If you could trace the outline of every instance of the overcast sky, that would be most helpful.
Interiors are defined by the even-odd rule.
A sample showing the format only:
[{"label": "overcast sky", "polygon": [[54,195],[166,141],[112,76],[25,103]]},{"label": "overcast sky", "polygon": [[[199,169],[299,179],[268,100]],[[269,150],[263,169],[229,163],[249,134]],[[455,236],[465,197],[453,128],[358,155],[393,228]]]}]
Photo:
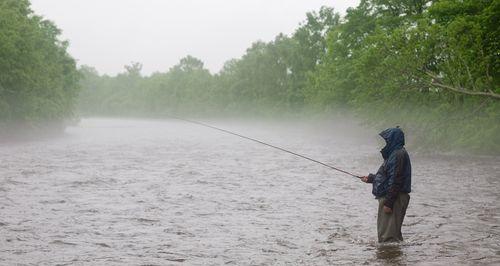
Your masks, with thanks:
[{"label": "overcast sky", "polygon": [[179,59],[189,54],[198,58],[205,62],[205,66],[213,72],[218,72],[227,59],[241,57],[252,42],[259,40],[270,41],[281,32],[288,34],[292,33],[299,23],[304,20],[306,12],[319,9],[323,5],[332,6],[343,14],[347,8],[358,4],[358,0],[188,0],[31,0],[33,11],[55,22],[63,32],[62,38],[70,41],[69,52],[79,63],[95,67],[100,73],[115,74],[124,70],[123,66],[132,62],[139,62],[143,64],[143,74],[149,74],[156,71],[166,71],[172,66],[178,63]]}]

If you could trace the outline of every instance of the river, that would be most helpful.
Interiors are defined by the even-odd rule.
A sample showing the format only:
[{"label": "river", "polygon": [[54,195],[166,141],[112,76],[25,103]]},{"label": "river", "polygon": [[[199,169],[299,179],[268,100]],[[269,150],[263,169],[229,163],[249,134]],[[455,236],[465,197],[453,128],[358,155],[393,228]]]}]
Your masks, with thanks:
[{"label": "river", "polygon": [[[413,191],[403,230],[404,243],[380,246],[376,241],[376,219],[377,203],[371,195],[371,186],[349,176],[283,152],[221,132],[176,120],[153,120],[95,118],[83,119],[79,125],[67,128],[63,137],[0,143],[0,265],[321,265],[343,264],[362,265],[461,265],[500,264],[500,158],[444,155],[426,155],[409,150],[413,165]],[[359,174],[376,171],[381,161],[378,151],[377,132],[350,123],[334,121],[312,122],[294,122],[207,120],[212,124],[286,148]]]}]

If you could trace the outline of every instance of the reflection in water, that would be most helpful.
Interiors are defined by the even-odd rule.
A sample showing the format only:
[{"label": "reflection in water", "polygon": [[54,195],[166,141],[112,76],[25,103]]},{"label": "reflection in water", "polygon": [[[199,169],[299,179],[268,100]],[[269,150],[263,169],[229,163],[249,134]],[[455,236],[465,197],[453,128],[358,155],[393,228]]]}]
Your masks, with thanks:
[{"label": "reflection in water", "polygon": [[[261,145],[197,126],[177,121],[100,119],[86,119],[78,126],[68,128],[66,136],[61,138],[0,144],[0,265],[166,265],[180,263],[188,265],[387,265],[414,264],[427,265],[431,262],[441,265],[460,264],[500,264],[500,236],[500,162],[498,157],[472,157],[420,156],[412,152],[414,190],[402,231],[405,241],[398,245],[378,245],[376,231],[377,202],[371,194],[371,187],[353,178]],[[259,139],[309,156],[354,173],[365,174],[378,168],[381,160],[376,146],[377,131],[370,132],[345,123],[283,123],[211,121],[215,125]]]}]

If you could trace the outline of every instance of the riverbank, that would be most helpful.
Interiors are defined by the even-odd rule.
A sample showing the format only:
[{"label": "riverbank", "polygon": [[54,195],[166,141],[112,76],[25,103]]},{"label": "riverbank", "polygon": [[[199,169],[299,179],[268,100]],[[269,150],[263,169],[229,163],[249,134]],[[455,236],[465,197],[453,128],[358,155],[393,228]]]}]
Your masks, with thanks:
[{"label": "riverbank", "polygon": [[6,122],[0,123],[0,143],[5,142],[19,142],[32,140],[43,139],[58,137],[64,134],[66,128],[69,126],[78,124],[78,119],[73,121],[51,121],[34,123],[26,122]]}]

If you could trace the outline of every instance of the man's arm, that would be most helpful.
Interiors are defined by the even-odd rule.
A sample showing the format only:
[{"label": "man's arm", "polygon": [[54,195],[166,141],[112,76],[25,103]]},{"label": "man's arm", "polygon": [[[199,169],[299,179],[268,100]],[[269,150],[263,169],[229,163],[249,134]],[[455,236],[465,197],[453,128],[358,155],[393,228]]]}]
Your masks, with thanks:
[{"label": "man's arm", "polygon": [[394,181],[387,194],[386,199],[384,203],[384,206],[392,209],[395,201],[403,185],[403,174],[404,160],[405,158],[403,150],[398,150],[395,154],[394,163],[388,163],[389,168],[388,171],[389,178],[393,178]]}]

